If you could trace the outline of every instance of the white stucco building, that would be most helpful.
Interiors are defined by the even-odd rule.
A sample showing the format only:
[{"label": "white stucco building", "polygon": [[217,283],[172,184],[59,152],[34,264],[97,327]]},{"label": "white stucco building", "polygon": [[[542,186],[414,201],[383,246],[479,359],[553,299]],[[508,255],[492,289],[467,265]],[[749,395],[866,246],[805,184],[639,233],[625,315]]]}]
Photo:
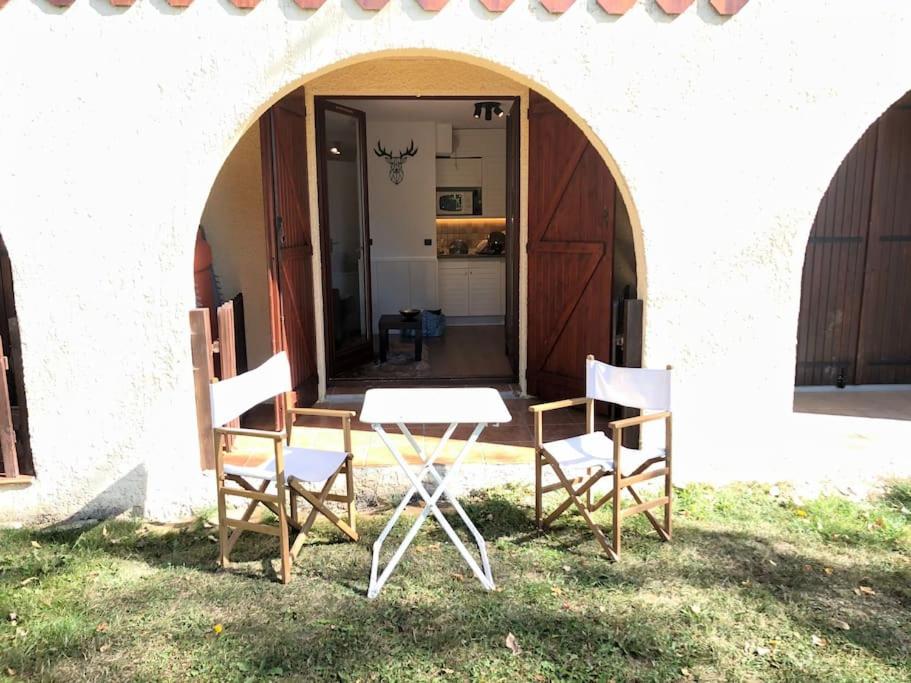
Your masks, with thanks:
[{"label": "white stucco building", "polygon": [[[786,478],[795,457],[782,436],[791,417],[804,257],[817,208],[839,165],[868,127],[911,88],[911,4],[887,0],[865,2],[750,0],[723,16],[709,0],[694,0],[678,16],[666,13],[669,0],[638,0],[625,13],[610,14],[598,3],[579,0],[558,14],[534,0],[491,12],[479,0],[453,0],[430,12],[414,0],[393,0],[379,9],[364,9],[354,0],[329,0],[314,10],[291,0],[166,2],[162,0],[0,0],[0,234],[10,257],[35,480],[0,488],[0,521],[46,521],[132,510],[153,517],[175,517],[214,500],[210,479],[200,470],[187,316],[195,304],[192,272],[196,231],[202,222],[216,252],[232,239],[231,278],[253,278],[245,304],[250,362],[270,352],[259,118],[287,94],[302,98],[306,120],[318,393],[327,392],[314,113],[320,96],[515,97],[522,115],[536,91],[555,104],[579,129],[606,165],[629,217],[639,299],[644,302],[643,365],[675,368],[676,469],[687,478],[718,474],[734,461],[755,463],[755,478]],[[534,235],[535,149],[523,114],[520,122],[518,233],[517,383],[527,389],[530,303],[550,295],[529,278],[529,255],[522,246]]]}]

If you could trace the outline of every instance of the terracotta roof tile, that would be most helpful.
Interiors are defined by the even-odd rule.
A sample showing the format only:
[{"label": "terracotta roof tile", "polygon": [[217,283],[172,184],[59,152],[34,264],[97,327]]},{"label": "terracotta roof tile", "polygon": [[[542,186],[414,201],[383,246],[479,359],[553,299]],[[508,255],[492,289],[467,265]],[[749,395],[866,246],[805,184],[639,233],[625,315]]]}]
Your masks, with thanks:
[{"label": "terracotta roof tile", "polygon": [[[595,0],[603,11],[612,15],[623,15],[641,0]],[[734,15],[746,6],[749,0],[710,0],[710,4],[718,14],[725,16]],[[690,8],[695,0],[652,0],[667,14],[678,15]],[[574,4],[575,0],[538,0],[549,12],[557,14],[565,12]],[[513,0],[479,0],[488,11],[498,13],[503,12],[512,5]],[[440,11],[449,0],[415,0],[423,10],[430,12]],[[389,0],[356,0],[364,10],[377,11],[385,7]],[[305,10],[315,10],[320,8],[327,0],[293,0],[298,7]],[[243,9],[251,9],[257,6],[261,0],[230,0],[234,6]],[[183,8],[190,6],[194,0],[166,0],[171,7]],[[110,4],[117,7],[128,7],[134,5],[137,0],[109,0]],[[57,7],[67,7],[73,4],[76,0],[45,0],[50,4]],[[0,0],[1,9],[11,0]]]}]

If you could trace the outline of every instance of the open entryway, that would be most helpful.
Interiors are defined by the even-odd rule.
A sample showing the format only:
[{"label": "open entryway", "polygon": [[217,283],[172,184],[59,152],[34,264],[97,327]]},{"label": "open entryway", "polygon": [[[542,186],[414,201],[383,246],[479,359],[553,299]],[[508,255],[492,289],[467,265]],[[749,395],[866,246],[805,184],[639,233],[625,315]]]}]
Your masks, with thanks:
[{"label": "open entryway", "polygon": [[454,380],[516,381],[518,364],[518,306],[506,304],[518,292],[518,203],[509,199],[518,195],[518,97],[463,96],[440,98],[334,96],[314,99],[327,372],[330,382],[343,385],[367,382],[418,383]]}]

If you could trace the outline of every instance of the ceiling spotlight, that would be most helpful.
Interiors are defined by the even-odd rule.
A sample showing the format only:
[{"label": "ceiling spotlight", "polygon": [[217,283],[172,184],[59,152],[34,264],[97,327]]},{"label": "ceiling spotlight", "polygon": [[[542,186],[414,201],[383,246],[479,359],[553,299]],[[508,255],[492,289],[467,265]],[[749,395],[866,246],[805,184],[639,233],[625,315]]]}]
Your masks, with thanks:
[{"label": "ceiling spotlight", "polygon": [[491,121],[494,114],[498,117],[502,117],[505,113],[501,107],[499,102],[491,101],[475,102],[474,109],[474,118],[479,119],[483,109],[484,114],[484,119],[487,121]]}]

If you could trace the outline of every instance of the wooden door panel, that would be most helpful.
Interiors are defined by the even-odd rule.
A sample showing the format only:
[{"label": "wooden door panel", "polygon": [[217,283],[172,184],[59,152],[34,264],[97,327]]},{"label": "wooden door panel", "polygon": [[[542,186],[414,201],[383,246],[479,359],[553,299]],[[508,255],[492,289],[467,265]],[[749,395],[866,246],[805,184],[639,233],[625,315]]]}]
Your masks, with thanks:
[{"label": "wooden door panel", "polygon": [[880,118],[873,188],[864,298],[861,317],[858,351],[858,383],[911,383],[911,251],[911,139],[911,110],[906,107],[893,107]]},{"label": "wooden door panel", "polygon": [[578,127],[546,99],[532,92],[529,109],[529,216],[528,391],[540,397],[549,399],[584,393],[584,359],[589,353],[606,360],[611,358],[612,259],[615,183],[604,162]]},{"label": "wooden door panel", "polygon": [[875,123],[845,158],[832,180],[818,208],[807,247],[802,280],[795,383],[799,385],[833,385],[840,373],[847,384],[856,382],[856,359],[869,225],[878,129]]},{"label": "wooden door panel", "polygon": [[307,175],[306,122],[303,110],[292,101],[283,101],[272,108],[264,119],[262,134],[265,183],[271,265],[271,279],[270,296],[273,300],[273,346],[275,350],[285,349],[289,357],[296,403],[300,405],[312,405],[318,397],[318,376],[316,357],[312,259],[313,253],[310,231],[309,194]]}]

